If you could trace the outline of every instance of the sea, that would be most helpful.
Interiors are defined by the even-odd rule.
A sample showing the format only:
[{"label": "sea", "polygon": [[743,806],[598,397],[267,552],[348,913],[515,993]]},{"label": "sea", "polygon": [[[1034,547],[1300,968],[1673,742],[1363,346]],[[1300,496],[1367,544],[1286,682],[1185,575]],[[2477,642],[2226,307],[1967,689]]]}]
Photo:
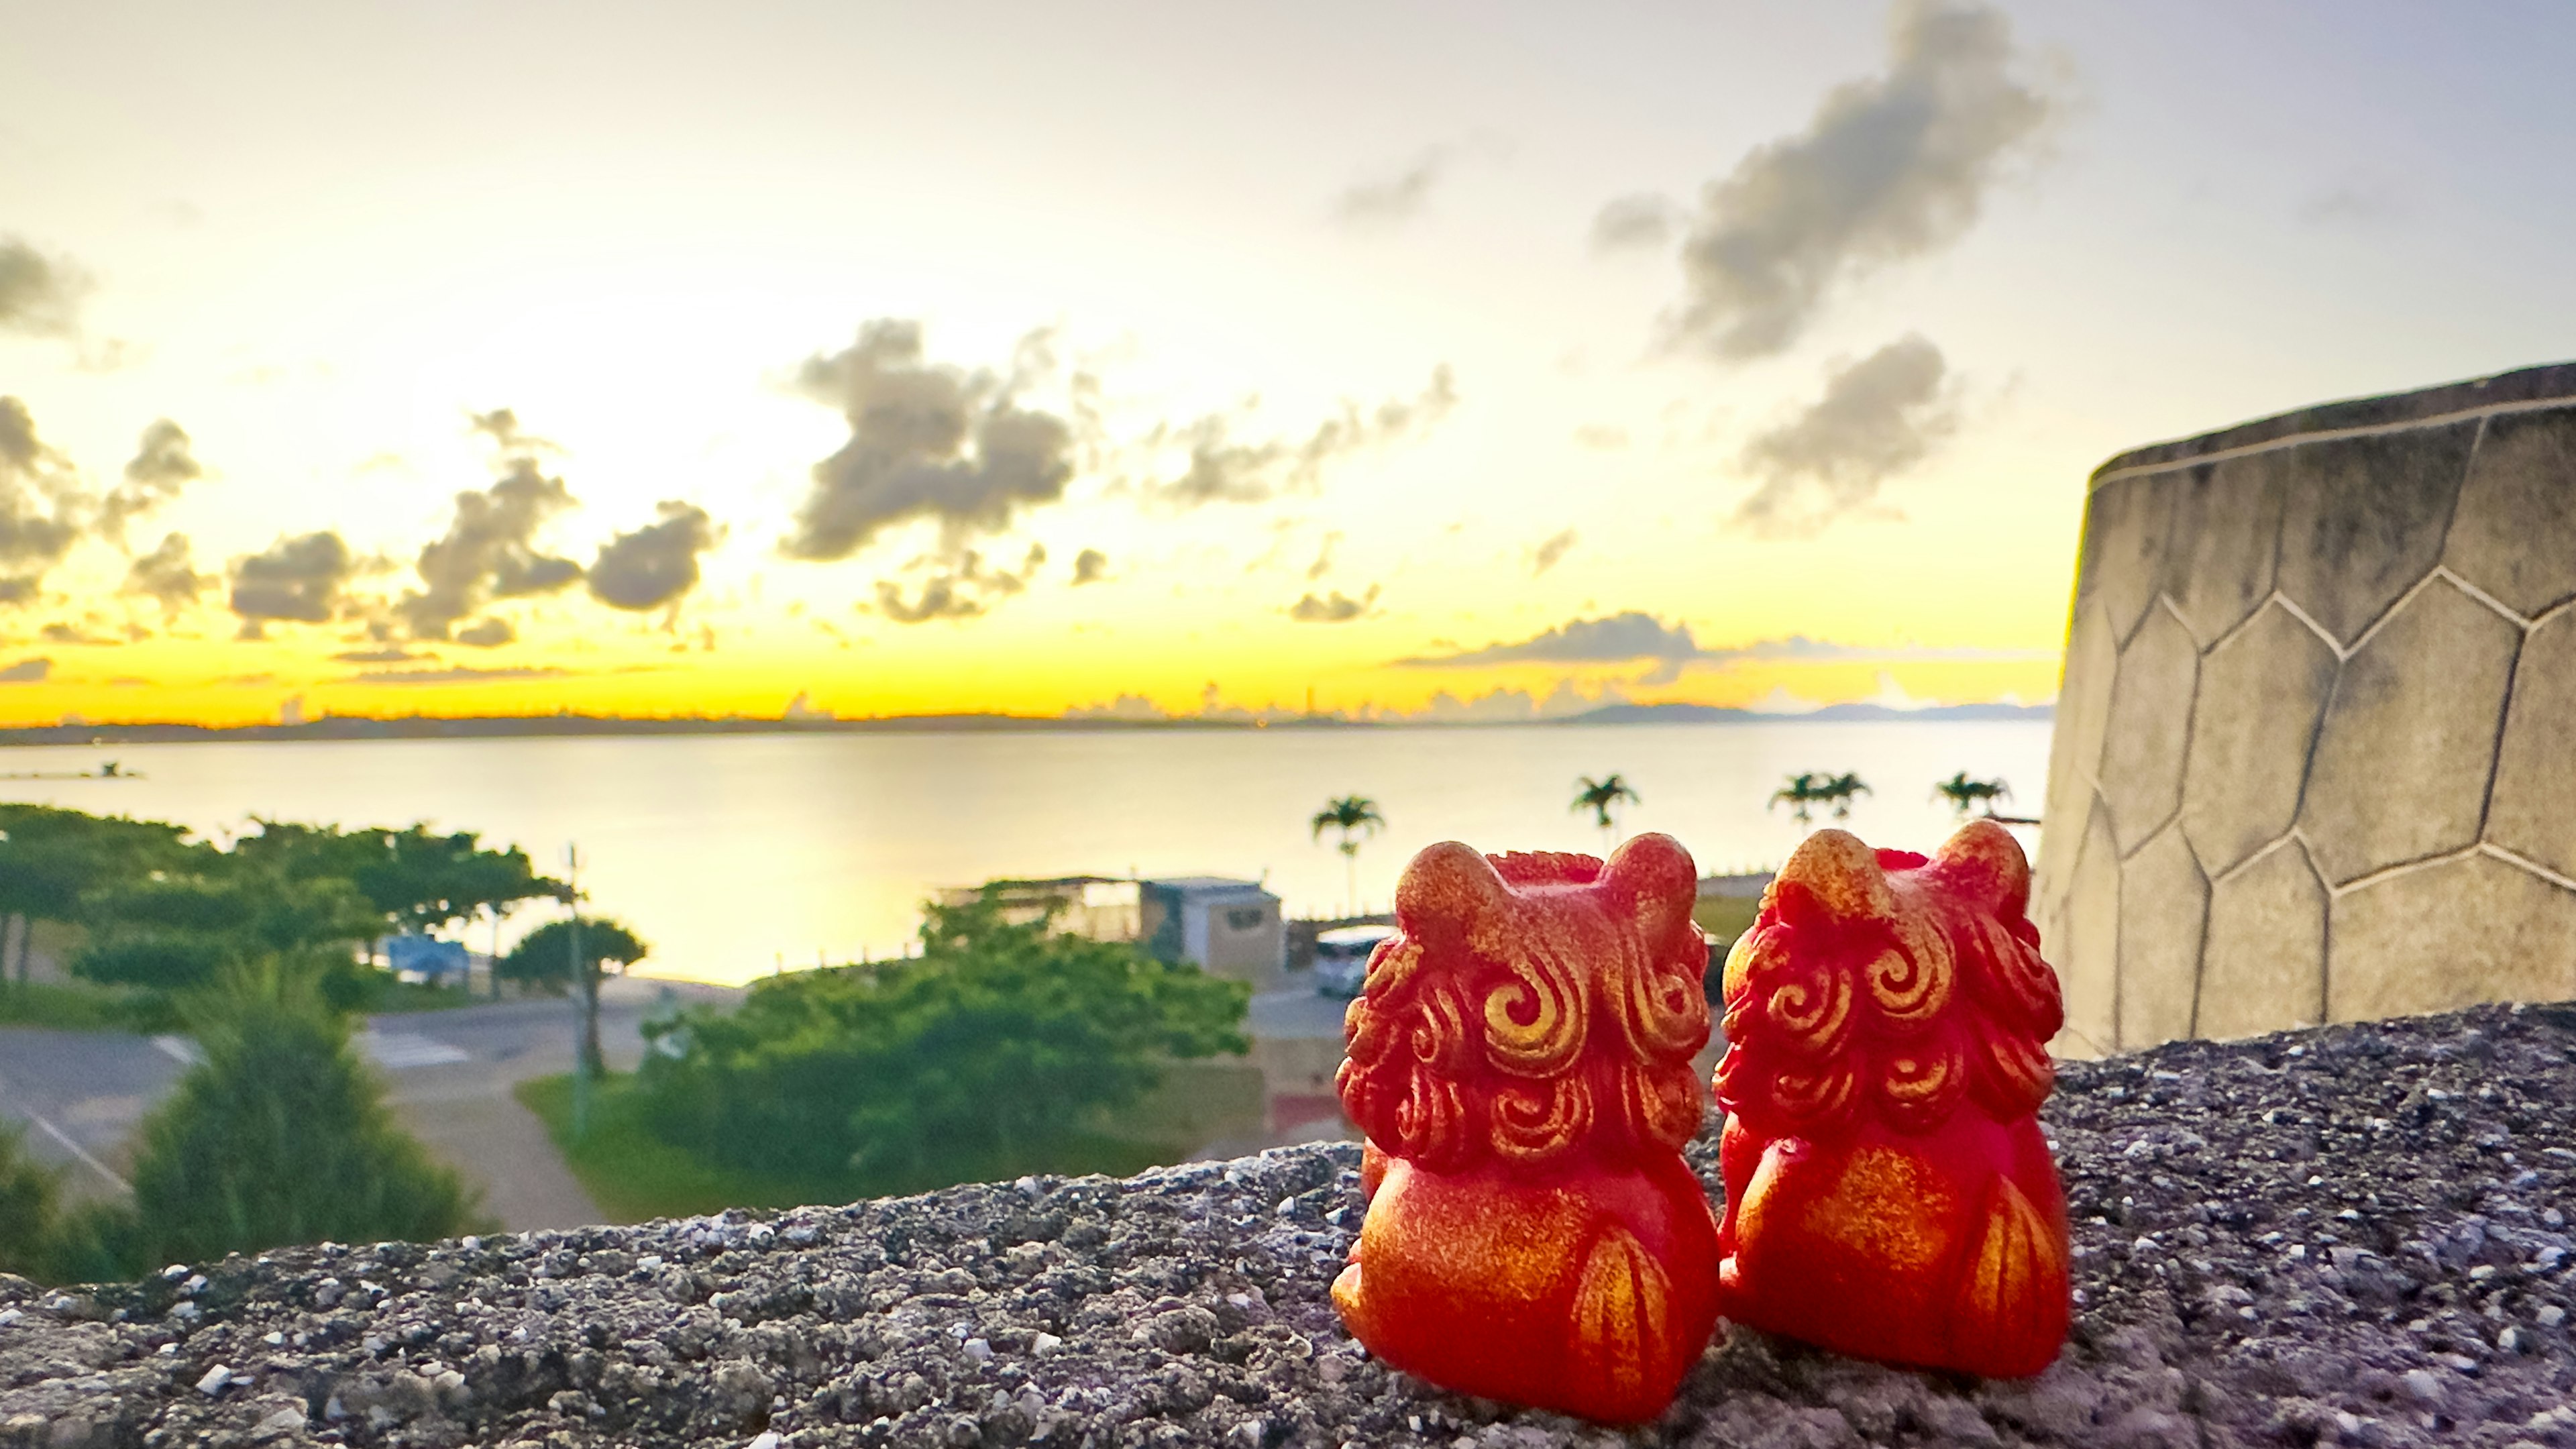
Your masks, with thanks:
[{"label": "sea", "polygon": [[[1386,910],[1404,863],[1423,846],[1455,838],[1483,850],[1603,851],[1605,834],[1570,806],[1582,777],[1618,773],[1642,798],[1619,811],[1617,834],[1659,830],[1679,838],[1707,875],[1770,870],[1806,832],[1771,796],[1793,772],[1857,773],[1871,788],[1841,824],[1876,845],[1929,851],[1956,823],[1932,786],[1958,771],[2009,783],[2008,814],[2039,814],[2052,725],[2046,720],[1779,720],[1759,722],[1240,730],[1204,729],[634,736],[143,744],[0,748],[0,777],[94,772],[111,759],[124,779],[0,778],[0,798],[180,823],[220,844],[261,818],[356,827],[423,822],[525,848],[543,871],[560,876],[574,847],[589,911],[622,919],[654,948],[636,973],[735,984],[778,971],[902,952],[932,891],[1001,877],[1226,876],[1263,881],[1292,915],[1334,917]],[[1374,801],[1386,825],[1348,860],[1309,823],[1331,798],[1356,794]],[[556,908],[537,902],[503,924],[502,945]],[[487,950],[491,928],[476,926],[467,944]]]}]

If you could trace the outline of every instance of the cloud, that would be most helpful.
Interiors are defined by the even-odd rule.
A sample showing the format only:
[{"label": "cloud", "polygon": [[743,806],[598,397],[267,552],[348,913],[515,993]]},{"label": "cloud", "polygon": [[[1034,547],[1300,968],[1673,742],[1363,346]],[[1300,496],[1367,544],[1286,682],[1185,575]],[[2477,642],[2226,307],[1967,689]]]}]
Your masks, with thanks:
[{"label": "cloud", "polygon": [[2390,192],[2380,186],[2344,184],[2331,187],[2312,194],[2300,202],[2294,213],[2298,221],[2309,226],[2367,229],[2399,219],[2404,213],[2404,208]]},{"label": "cloud", "polygon": [[1545,539],[1531,551],[1531,575],[1535,578],[1543,575],[1555,566],[1579,541],[1577,530],[1569,527]]},{"label": "cloud", "polygon": [[[915,597],[907,601],[901,585],[889,579],[877,582],[875,610],[897,624],[917,624],[941,619],[958,620],[980,617],[1000,600],[1024,591],[1048,556],[1042,545],[1033,545],[1017,572],[987,567],[978,551],[965,550],[954,560],[938,561],[939,571],[921,585]],[[916,560],[916,564],[930,564],[933,560]]]},{"label": "cloud", "polygon": [[0,603],[24,603],[38,596],[44,576],[80,538],[82,513],[88,501],[79,488],[77,474],[63,455],[40,440],[26,403],[13,396],[0,396]]},{"label": "cloud", "polygon": [[1735,361],[1778,353],[1796,341],[1837,287],[1878,267],[1930,253],[1954,241],[1970,227],[2006,162],[2026,152],[2052,119],[2056,104],[2012,75],[2015,49],[2004,13],[1974,0],[1898,0],[1892,13],[1891,64],[1883,75],[1845,83],[1829,93],[1804,131],[1760,146],[1704,191],[1680,249],[1686,296],[1663,320],[1669,338]]},{"label": "cloud", "polygon": [[1335,220],[1354,227],[1389,227],[1411,219],[1423,212],[1431,193],[1444,177],[1456,154],[1449,147],[1439,146],[1429,148],[1396,172],[1353,184],[1336,198],[1332,209]]},{"label": "cloud", "polygon": [[555,592],[582,578],[583,570],[575,561],[538,552],[532,540],[543,523],[577,503],[561,478],[545,476],[530,450],[548,446],[521,433],[509,409],[473,416],[473,429],[495,439],[505,450],[502,475],[485,490],[456,493],[454,517],[445,535],[422,548],[415,566],[425,588],[407,592],[394,607],[415,639],[447,639],[454,625],[494,600]]},{"label": "cloud", "polygon": [[1291,619],[1303,623],[1338,623],[1349,622],[1366,616],[1375,604],[1380,592],[1379,586],[1372,585],[1361,598],[1353,599],[1336,590],[1323,600],[1311,593],[1305,595],[1286,611]]},{"label": "cloud", "polygon": [[245,622],[243,637],[262,637],[261,624],[271,620],[317,623],[336,617],[345,602],[344,590],[363,565],[336,532],[326,530],[280,540],[265,552],[235,560],[228,607]]},{"label": "cloud", "polygon": [[2054,651],[1851,645],[1799,635],[1770,638],[1738,646],[1703,647],[1687,623],[1670,623],[1639,610],[1601,617],[1572,620],[1522,640],[1389,661],[1392,666],[1414,668],[1464,668],[1529,663],[1592,664],[1653,663],[1658,667],[1635,682],[1646,684],[1671,683],[1684,669],[1714,667],[1749,661],[1828,662],[2020,659],[2051,656]]},{"label": "cloud", "polygon": [[1631,436],[1626,428],[1608,424],[1586,424],[1577,427],[1573,435],[1576,442],[1584,447],[1600,451],[1618,451],[1627,449],[1631,443]]},{"label": "cloud", "polygon": [[588,574],[589,590],[601,603],[623,610],[644,611],[675,603],[701,580],[698,555],[716,546],[723,534],[705,510],[681,501],[668,499],[657,506],[660,521],[615,536],[601,548]]},{"label": "cloud", "polygon": [[1659,248],[1671,238],[1683,218],[1681,206],[1661,194],[1645,193],[1616,198],[1604,205],[1594,220],[1589,241],[1593,250],[1600,253]]},{"label": "cloud", "polygon": [[505,456],[527,456],[542,452],[562,452],[559,445],[525,431],[512,408],[502,407],[482,413],[468,413],[468,425],[472,431],[490,439]]},{"label": "cloud", "polygon": [[1095,548],[1084,548],[1075,557],[1072,584],[1077,587],[1105,579],[1108,559],[1103,552]]},{"label": "cloud", "polygon": [[1742,466],[1763,482],[1734,512],[1731,523],[1766,537],[1810,537],[1841,516],[1871,504],[1884,480],[1920,462],[1957,424],[1956,402],[1944,385],[1946,362],[1934,343],[1911,334],[1830,375],[1822,398],[1794,419],[1750,439],[1741,457]]},{"label": "cloud", "polygon": [[164,417],[150,424],[141,436],[136,455],[125,465],[122,482],[103,497],[99,514],[100,532],[122,545],[127,523],[151,513],[175,499],[186,484],[203,476],[203,468],[193,455],[191,438],[178,424]]},{"label": "cloud", "polygon": [[336,662],[366,664],[394,664],[433,660],[434,656],[399,647],[383,647],[379,648],[351,650],[336,653],[330,657]]},{"label": "cloud", "polygon": [[949,543],[1007,528],[1018,510],[1059,500],[1073,474],[1074,429],[1058,415],[1018,407],[1008,383],[990,373],[925,363],[919,324],[882,318],[865,324],[855,344],[840,353],[807,359],[796,380],[803,395],[839,408],[850,424],[851,437],[836,453],[812,467],[812,485],[781,548],[789,558],[828,562],[855,554],[888,527],[916,519],[936,519]]},{"label": "cloud", "polygon": [[1143,444],[1149,451],[1172,447],[1187,448],[1189,464],[1180,477],[1145,487],[1147,500],[1181,510],[1216,502],[1259,503],[1286,492],[1314,489],[1325,466],[1353,454],[1422,436],[1446,417],[1459,401],[1451,371],[1445,364],[1436,368],[1424,392],[1413,399],[1389,399],[1369,413],[1349,402],[1300,442],[1273,439],[1252,443],[1234,441],[1239,420],[1213,414],[1181,427],[1158,427]]},{"label": "cloud", "polygon": [[39,636],[47,643],[97,647],[118,646],[125,642],[116,638],[95,634],[78,625],[62,621],[46,623],[39,631]]},{"label": "cloud", "polygon": [[66,337],[77,333],[79,304],[90,283],[80,269],[66,258],[48,257],[19,237],[0,237],[0,333]]},{"label": "cloud", "polygon": [[126,593],[158,599],[166,613],[173,613],[197,600],[217,579],[193,569],[190,543],[186,536],[172,531],[149,553],[132,561],[121,590]]},{"label": "cloud", "polygon": [[1378,711],[1376,719],[1420,723],[1509,723],[1563,718],[1630,701],[1627,692],[1616,681],[1589,690],[1571,680],[1560,680],[1544,696],[1524,690],[1497,688],[1477,697],[1462,699],[1445,690],[1436,692],[1418,711]]},{"label": "cloud", "polygon": [[0,684],[31,683],[42,682],[48,678],[52,668],[52,660],[44,657],[33,657],[23,659],[14,664],[0,668]]},{"label": "cloud", "polygon": [[494,617],[483,619],[458,631],[455,636],[457,642],[477,648],[493,648],[508,644],[517,637],[514,628],[507,620]]},{"label": "cloud", "polygon": [[1305,578],[1310,581],[1320,580],[1331,570],[1334,549],[1346,537],[1342,531],[1334,530],[1324,536],[1316,558],[1305,571]]},{"label": "cloud", "polygon": [[559,667],[522,666],[491,668],[458,666],[432,669],[362,671],[339,679],[336,683],[366,685],[413,685],[488,682],[559,677],[573,672]]}]

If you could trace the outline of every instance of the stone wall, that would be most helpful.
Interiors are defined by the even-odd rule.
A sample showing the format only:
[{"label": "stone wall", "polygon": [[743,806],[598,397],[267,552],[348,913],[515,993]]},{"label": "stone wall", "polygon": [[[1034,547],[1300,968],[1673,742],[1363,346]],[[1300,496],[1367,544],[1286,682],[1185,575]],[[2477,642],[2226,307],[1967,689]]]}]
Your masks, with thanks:
[{"label": "stone wall", "polygon": [[2381,398],[2335,403],[2117,456],[2091,477],[2050,769],[2035,914],[2068,996],[2067,1054],[2115,1052],[2182,1037],[2236,1037],[2299,1025],[2441,1010],[2479,1001],[2576,997],[2576,597],[2576,364],[2561,364]]}]

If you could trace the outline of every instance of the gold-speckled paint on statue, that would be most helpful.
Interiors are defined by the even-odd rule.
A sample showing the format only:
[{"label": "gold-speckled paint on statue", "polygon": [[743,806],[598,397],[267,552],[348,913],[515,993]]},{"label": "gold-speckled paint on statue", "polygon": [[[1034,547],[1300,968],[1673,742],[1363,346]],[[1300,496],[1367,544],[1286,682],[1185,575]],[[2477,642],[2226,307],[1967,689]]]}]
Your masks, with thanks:
[{"label": "gold-speckled paint on statue", "polygon": [[1728,1317],[1856,1355],[2005,1376],[2037,1373],[2057,1355],[2071,1310],[2064,1198],[2035,1115],[2054,1083],[2044,1044],[2062,1023],[2057,984],[2026,915],[2028,870],[2017,843],[1997,824],[1972,821],[1930,858],[1871,849],[1844,831],[1819,831],[1799,847],[1769,889],[1755,927],[1737,941],[1723,974],[1729,1047],[1715,1084],[1729,1118],[1720,1146],[1728,1209],[1721,1224],[1723,1304]]},{"label": "gold-speckled paint on statue", "polygon": [[1688,854],[1666,836],[1640,836],[1604,863],[1566,854],[1487,857],[1454,842],[1425,849],[1410,865],[1397,892],[1398,935],[1382,945],[1346,1018],[1347,1057],[1337,1081],[1347,1110],[1368,1135],[1362,1174],[1369,1212],[1332,1297],[1351,1331],[1387,1362],[1447,1388],[1626,1423],[1659,1413],[1708,1339],[1715,1321],[1716,1233],[1704,1190],[1678,1153],[1700,1125],[1703,1103],[1689,1062],[1708,1038],[1704,942],[1691,922],[1697,876]]}]

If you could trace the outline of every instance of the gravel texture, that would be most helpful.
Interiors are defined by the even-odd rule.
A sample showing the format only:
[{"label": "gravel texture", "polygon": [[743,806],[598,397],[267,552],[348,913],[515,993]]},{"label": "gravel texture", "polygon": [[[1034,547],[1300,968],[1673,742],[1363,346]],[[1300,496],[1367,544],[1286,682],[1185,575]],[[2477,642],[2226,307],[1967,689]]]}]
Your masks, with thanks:
[{"label": "gravel texture", "polygon": [[[1863,1445],[2369,1445],[2576,1446],[2576,1242],[2576,1006],[2531,1006],[2290,1034],[2231,1044],[2185,1043],[2103,1063],[2066,1065],[2048,1118],[2070,1189],[2081,1305],[2067,1354],[2038,1380],[1999,1382],[1889,1369],[1734,1330],[1713,1346],[1663,1423],[1627,1434],[1432,1391],[1369,1360],[1338,1327],[1325,1294],[1359,1219],[1355,1148],[1323,1145],[1111,1179],[1035,1179],[850,1206],[417,1245],[330,1246],[181,1266],[140,1284],[58,1294],[0,1276],[0,1449],[278,1445],[650,1444],[1223,1445],[1670,1443],[1813,1449]],[[1693,1157],[1715,1188],[1713,1129]]]}]

